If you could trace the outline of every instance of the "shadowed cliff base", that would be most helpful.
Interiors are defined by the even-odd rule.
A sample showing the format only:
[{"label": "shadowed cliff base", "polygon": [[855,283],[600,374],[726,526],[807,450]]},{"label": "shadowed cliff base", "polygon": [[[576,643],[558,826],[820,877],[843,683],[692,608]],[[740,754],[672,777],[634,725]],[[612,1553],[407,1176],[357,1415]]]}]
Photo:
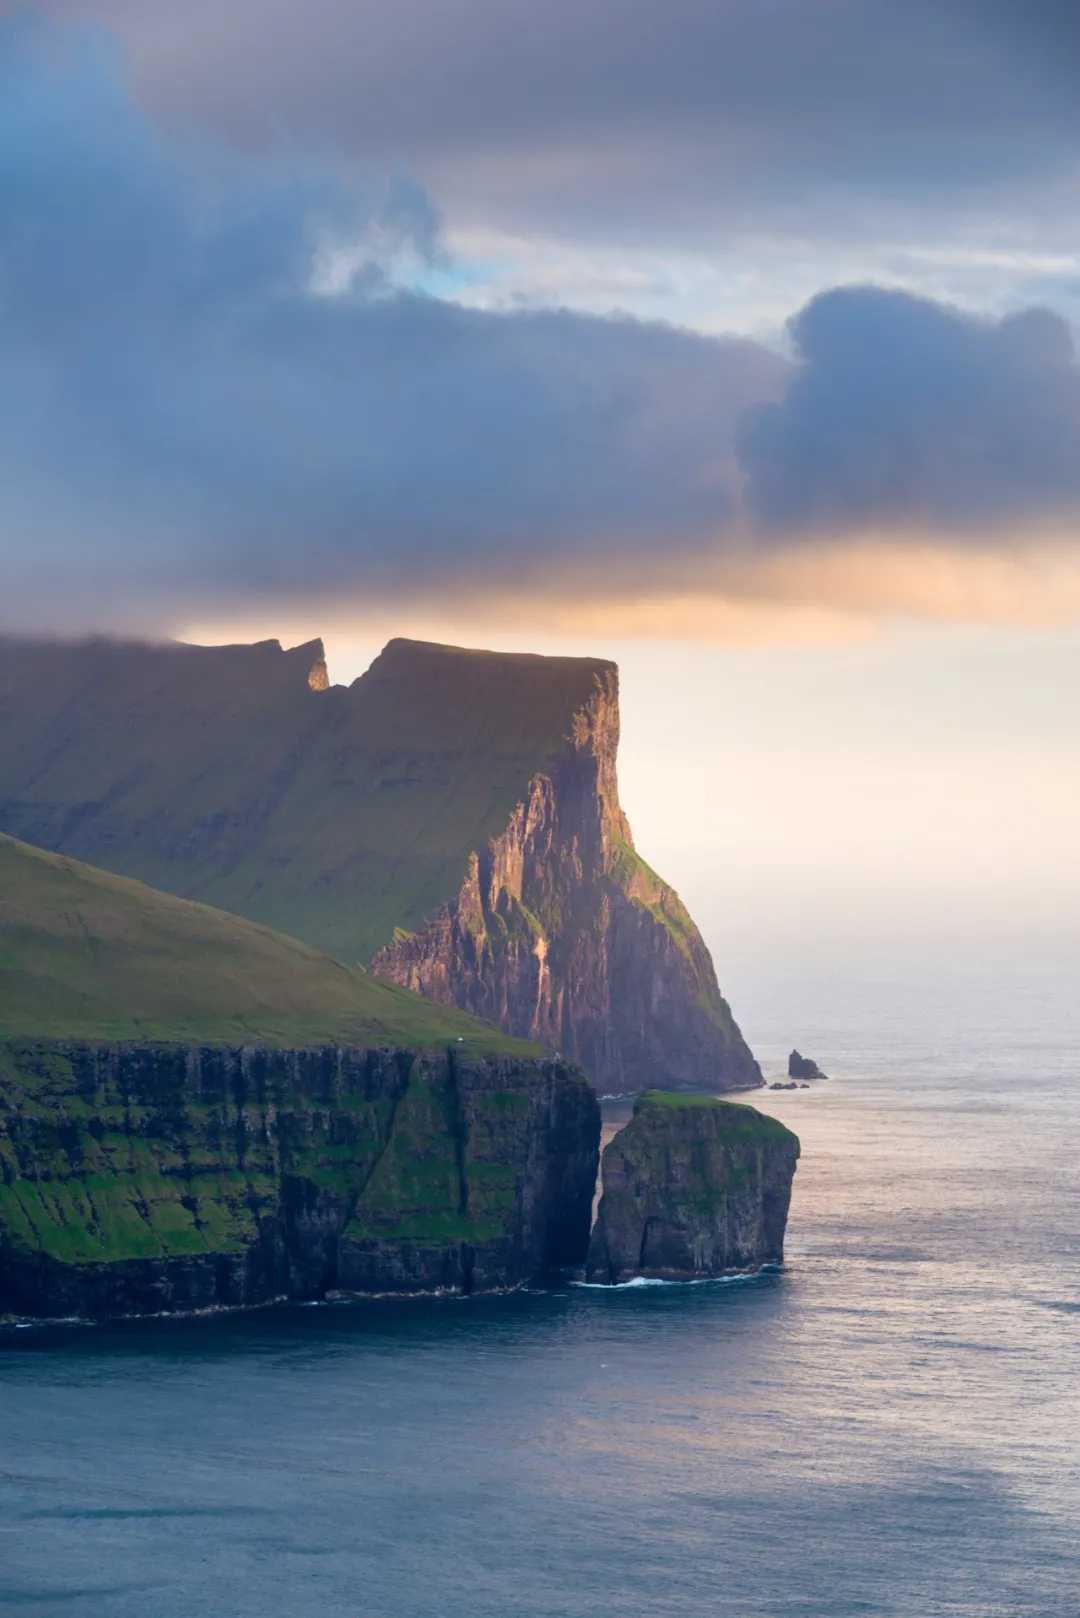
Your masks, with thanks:
[{"label": "shadowed cliff base", "polygon": [[73,643],[0,640],[0,827],[21,838],[257,920],[448,1006],[457,1006],[580,1062],[603,1091],[632,1091],[658,1082],[672,1088],[721,1089],[760,1084],[761,1074],[721,994],[708,951],[679,897],[637,855],[617,792],[618,675],[609,661],[486,653],[395,639],[351,688],[328,687],[320,642],[285,651],[275,642],[217,648],[96,641]]}]

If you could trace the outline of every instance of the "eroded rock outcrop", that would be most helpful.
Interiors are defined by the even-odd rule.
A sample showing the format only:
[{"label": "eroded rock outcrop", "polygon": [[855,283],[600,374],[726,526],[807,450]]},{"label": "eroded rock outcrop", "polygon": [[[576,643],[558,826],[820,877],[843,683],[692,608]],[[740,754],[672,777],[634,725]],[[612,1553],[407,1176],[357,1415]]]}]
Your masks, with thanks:
[{"label": "eroded rock outcrop", "polygon": [[784,1236],[799,1145],[797,1137],[782,1124],[750,1107],[703,1096],[687,1096],[651,1091],[638,1099],[631,1122],[608,1143],[602,1158],[602,1194],[588,1253],[587,1274],[590,1281],[615,1284],[640,1276],[667,1279],[696,1279],[782,1263]]},{"label": "eroded rock outcrop", "polygon": [[481,1291],[515,1286],[552,1266],[580,1263],[585,1257],[599,1143],[599,1106],[583,1074],[563,1062],[433,1051],[333,1048],[298,1051],[169,1045],[94,1045],[57,1043],[0,1045],[0,1314],[97,1317],[254,1304],[278,1297],[315,1299],[332,1292]]}]

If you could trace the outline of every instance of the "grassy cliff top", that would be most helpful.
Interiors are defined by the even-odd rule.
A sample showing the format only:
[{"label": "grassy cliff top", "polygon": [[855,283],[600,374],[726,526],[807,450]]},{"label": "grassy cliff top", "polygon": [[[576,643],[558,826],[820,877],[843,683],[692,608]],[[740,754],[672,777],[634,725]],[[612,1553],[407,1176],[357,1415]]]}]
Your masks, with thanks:
[{"label": "grassy cliff top", "polygon": [[617,676],[616,665],[603,659],[494,652],[397,638],[390,641],[365,673],[345,691],[335,687],[330,699],[338,702],[352,740],[368,750],[389,746],[433,752],[455,762],[467,758],[507,762],[530,774],[559,750],[571,731],[573,717],[594,695],[598,678]]},{"label": "grassy cliff top", "polygon": [[633,1118],[643,1120],[706,1113],[716,1119],[725,1132],[741,1138],[779,1139],[786,1136],[797,1139],[793,1132],[778,1120],[747,1104],[733,1102],[705,1094],[691,1094],[653,1089],[642,1093],[635,1101]]},{"label": "grassy cliff top", "polygon": [[167,894],[0,834],[0,1039],[174,1040],[287,1046],[337,1043],[418,1046],[445,1045],[463,1038],[469,1049],[534,1054],[533,1047],[508,1038],[463,1013],[438,1006],[338,962],[303,943],[217,909]]}]

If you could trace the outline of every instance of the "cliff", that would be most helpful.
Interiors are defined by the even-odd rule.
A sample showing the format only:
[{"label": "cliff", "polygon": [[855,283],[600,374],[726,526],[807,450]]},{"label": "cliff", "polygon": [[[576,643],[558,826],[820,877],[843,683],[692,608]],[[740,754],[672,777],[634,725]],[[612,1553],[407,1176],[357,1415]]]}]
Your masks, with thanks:
[{"label": "cliff", "polygon": [[319,1298],[334,1292],[476,1291],[514,1286],[550,1266],[579,1262],[585,1254],[599,1140],[598,1104],[583,1075],[560,1062],[439,1052],[329,1047],[300,1051],[215,1046],[38,1042],[0,1045],[0,1313],[92,1317],[256,1304],[276,1297]]},{"label": "cliff", "polygon": [[320,643],[283,651],[277,643],[217,648],[93,641],[69,644],[0,640],[0,827],[18,837],[264,923],[350,963],[371,962],[379,975],[581,1061],[602,1090],[630,1090],[650,1084],[715,1089],[760,1083],[760,1073],[720,992],[708,952],[678,896],[638,857],[617,795],[616,764],[619,728],[617,670],[602,660],[508,656],[394,640],[353,687],[329,687]]},{"label": "cliff", "polygon": [[662,1077],[669,1084],[721,1088],[758,1084],[761,1075],[720,993],[708,951],[681,900],[638,856],[618,795],[616,765],[619,734],[618,676],[614,664],[588,666],[563,738],[527,783],[522,799],[510,811],[503,831],[469,854],[463,879],[454,893],[415,932],[402,929],[373,957],[373,971],[439,1002],[458,1005],[503,1028],[574,1056],[604,1089],[634,1091]]},{"label": "cliff", "polygon": [[778,1122],[749,1107],[716,1100],[651,1091],[637,1099],[632,1120],[605,1148],[602,1161],[602,1195],[588,1253],[587,1274],[591,1281],[614,1284],[639,1276],[675,1279],[701,1278],[782,1263],[784,1235],[799,1147],[798,1138]]},{"label": "cliff", "polygon": [[586,1250],[599,1138],[599,1105],[582,1073],[455,1010],[440,1007],[256,924],[0,836],[0,1312],[97,1316],[256,1303],[274,1297],[320,1297],[328,1291],[476,1290],[515,1285],[547,1266],[580,1261]]}]

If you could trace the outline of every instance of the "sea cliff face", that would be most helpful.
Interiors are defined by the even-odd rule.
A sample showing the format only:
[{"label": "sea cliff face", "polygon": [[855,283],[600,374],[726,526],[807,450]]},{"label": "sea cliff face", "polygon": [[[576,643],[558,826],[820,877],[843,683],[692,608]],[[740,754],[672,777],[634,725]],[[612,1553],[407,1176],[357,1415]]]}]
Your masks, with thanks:
[{"label": "sea cliff face", "polygon": [[636,853],[617,791],[618,673],[601,659],[504,655],[395,639],[351,688],[328,687],[321,643],[284,651],[275,643],[217,648],[108,643],[38,643],[0,638],[0,831],[289,933],[351,965],[371,962],[386,979],[475,1013],[582,1063],[601,1091],[631,1091],[650,1085],[712,1090],[757,1085],[761,1074],[720,992],[710,955],[682,902]]},{"label": "sea cliff face", "polygon": [[0,1314],[101,1317],[255,1304],[279,1297],[314,1299],[332,1292],[482,1291],[515,1286],[549,1267],[582,1262],[586,1248],[599,1142],[599,1105],[582,1074],[561,1061],[427,1051],[327,1047],[307,1050],[55,1042],[0,1046]]},{"label": "sea cliff face", "polygon": [[590,1281],[614,1284],[639,1276],[667,1279],[701,1278],[782,1263],[784,1236],[799,1145],[797,1137],[777,1121],[750,1108],[713,1099],[651,1092],[639,1098],[631,1121],[605,1148],[602,1163],[602,1195],[588,1253],[587,1274]]},{"label": "sea cliff face", "polygon": [[618,797],[616,763],[619,735],[618,678],[613,664],[595,670],[591,690],[572,718],[564,742],[543,770],[534,774],[501,833],[470,855],[462,885],[425,925],[413,932],[400,929],[371,962],[375,973],[438,1002],[456,1005],[519,1036],[539,1041],[578,1060],[603,1091],[632,1092],[662,1079],[665,1085],[721,1089],[759,1085],[762,1076],[718,988],[710,955],[680,898],[638,856]]}]

